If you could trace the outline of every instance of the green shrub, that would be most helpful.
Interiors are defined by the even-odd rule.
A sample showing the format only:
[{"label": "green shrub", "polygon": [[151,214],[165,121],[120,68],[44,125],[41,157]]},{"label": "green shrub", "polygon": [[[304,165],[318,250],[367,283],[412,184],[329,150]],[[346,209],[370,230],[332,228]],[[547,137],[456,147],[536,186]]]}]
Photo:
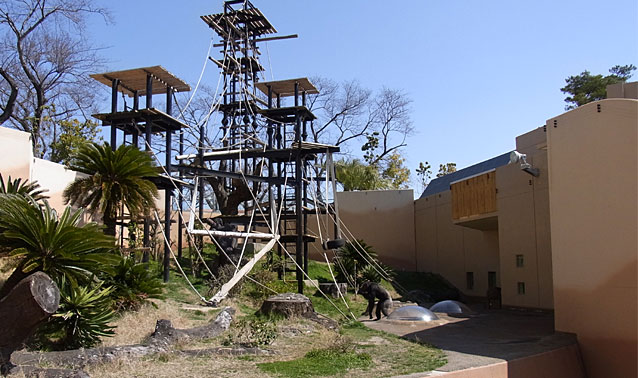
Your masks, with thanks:
[{"label": "green shrub", "polygon": [[115,268],[114,274],[105,276],[105,284],[114,288],[111,297],[114,302],[114,307],[116,311],[131,310],[138,310],[150,298],[162,298],[162,292],[163,285],[161,281],[152,274],[149,270],[148,264],[142,263],[137,263],[131,258],[122,258],[120,262]]},{"label": "green shrub", "polygon": [[7,294],[18,282],[33,272],[42,271],[47,274],[58,284],[64,279],[73,284],[89,284],[95,275],[112,272],[113,265],[119,261],[119,255],[113,252],[115,242],[114,238],[103,235],[98,225],[91,223],[79,227],[82,211],[73,211],[67,206],[60,216],[46,201],[41,205],[31,198],[13,194],[0,194],[0,244],[19,260],[17,267],[0,290],[0,298]]},{"label": "green shrub", "polygon": [[100,343],[100,338],[106,336],[112,336],[114,327],[109,324],[115,315],[109,295],[114,291],[111,287],[103,288],[101,284],[91,288],[84,286],[78,286],[63,282],[60,286],[60,306],[58,310],[38,331],[38,340],[41,346],[54,349],[67,349],[90,348]]},{"label": "green shrub", "polygon": [[223,344],[228,346],[233,345],[241,345],[247,347],[255,347],[269,345],[273,343],[277,336],[277,325],[270,319],[250,318],[252,319],[243,319],[237,322],[234,328],[234,332],[229,333],[227,337],[223,340]]},{"label": "green shrub", "polygon": [[[392,270],[388,267],[379,262],[376,251],[362,240],[353,241],[348,243],[337,251],[335,260],[338,260],[336,277],[339,281],[353,283],[356,279],[357,284],[368,280],[377,283],[386,278],[379,274],[378,270],[388,276],[393,276]],[[361,252],[362,248],[366,253]]]}]

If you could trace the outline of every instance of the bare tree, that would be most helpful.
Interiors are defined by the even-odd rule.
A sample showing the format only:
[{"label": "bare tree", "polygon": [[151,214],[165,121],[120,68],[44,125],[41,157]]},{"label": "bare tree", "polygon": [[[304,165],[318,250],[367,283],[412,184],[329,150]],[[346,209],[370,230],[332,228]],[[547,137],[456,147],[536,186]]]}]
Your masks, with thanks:
[{"label": "bare tree", "polygon": [[49,146],[58,139],[57,121],[77,115],[87,118],[88,112],[94,103],[96,90],[88,75],[101,63],[96,48],[90,46],[85,37],[85,21],[90,14],[98,14],[108,19],[107,11],[94,5],[94,0],[0,0],[0,32],[2,36],[0,43],[0,58],[3,75],[9,86],[0,84],[0,96],[7,105],[3,109],[12,127],[31,133],[34,155],[41,157],[51,153]]},{"label": "bare tree", "polygon": [[[341,147],[342,153],[349,155],[356,146],[363,151],[366,162],[383,172],[396,162],[396,156],[402,147],[406,146],[406,138],[414,133],[411,118],[410,99],[405,93],[399,90],[384,88],[376,94],[365,88],[356,81],[347,81],[339,84],[324,78],[312,78],[313,82],[319,90],[320,94],[309,96],[308,105],[318,118],[310,126],[310,137],[313,142],[331,144]],[[316,176],[322,176],[325,172],[324,164],[318,164],[314,167]]]}]

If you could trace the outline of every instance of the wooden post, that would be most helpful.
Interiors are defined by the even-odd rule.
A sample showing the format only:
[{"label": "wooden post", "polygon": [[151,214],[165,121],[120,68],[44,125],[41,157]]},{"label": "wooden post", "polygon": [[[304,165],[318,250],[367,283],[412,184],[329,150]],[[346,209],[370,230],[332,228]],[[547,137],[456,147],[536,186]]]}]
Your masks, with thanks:
[{"label": "wooden post", "polygon": [[38,326],[58,309],[60,300],[59,289],[49,276],[42,272],[36,272],[21,280],[0,302],[0,324],[4,325],[0,329],[0,364],[4,370],[9,365],[12,352],[20,348],[26,339],[35,331]]}]

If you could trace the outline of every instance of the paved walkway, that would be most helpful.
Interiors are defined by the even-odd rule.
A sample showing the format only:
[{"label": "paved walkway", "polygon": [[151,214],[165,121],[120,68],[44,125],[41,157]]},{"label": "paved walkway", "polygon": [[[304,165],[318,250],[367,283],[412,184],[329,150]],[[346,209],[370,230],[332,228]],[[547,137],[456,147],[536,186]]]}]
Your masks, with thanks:
[{"label": "paved walkway", "polygon": [[498,310],[488,310],[479,312],[476,316],[460,318],[438,313],[440,320],[427,323],[421,322],[395,321],[384,319],[377,321],[360,320],[371,328],[391,333],[410,339],[431,344],[443,350],[447,356],[448,363],[436,371],[447,372],[512,360],[548,351],[576,343],[576,335],[564,333],[555,333],[553,329],[553,315],[545,312]]}]

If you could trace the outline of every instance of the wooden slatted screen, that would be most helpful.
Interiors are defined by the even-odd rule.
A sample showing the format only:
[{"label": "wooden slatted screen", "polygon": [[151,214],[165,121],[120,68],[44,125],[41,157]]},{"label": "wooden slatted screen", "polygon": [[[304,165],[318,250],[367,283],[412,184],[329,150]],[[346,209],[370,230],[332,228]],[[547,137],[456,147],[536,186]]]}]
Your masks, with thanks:
[{"label": "wooden slatted screen", "polygon": [[452,207],[452,218],[455,220],[490,213],[497,211],[496,197],[495,172],[493,171],[484,174],[469,178],[451,185]]}]

